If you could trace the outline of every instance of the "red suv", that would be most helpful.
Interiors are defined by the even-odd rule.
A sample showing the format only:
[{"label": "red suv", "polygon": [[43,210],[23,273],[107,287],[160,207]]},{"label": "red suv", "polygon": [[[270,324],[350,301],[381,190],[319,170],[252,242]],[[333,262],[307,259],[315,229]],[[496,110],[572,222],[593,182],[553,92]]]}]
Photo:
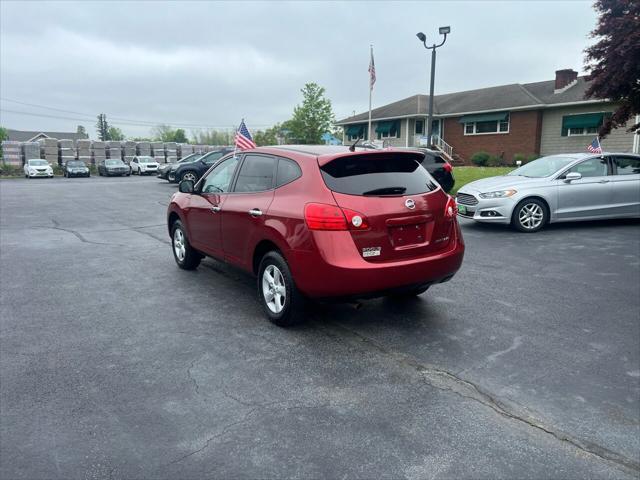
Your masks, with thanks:
[{"label": "red suv", "polygon": [[442,190],[421,164],[422,152],[402,150],[351,150],[347,147],[312,146],[306,145],[257,148],[221,158],[195,185],[189,180],[182,181],[168,208],[168,224],[175,260],[181,269],[195,269],[206,255],[237,266],[257,276],[258,297],[268,318],[277,325],[286,326],[295,322],[306,298],[366,298],[388,295],[420,295],[433,284],[449,280],[461,266],[465,246],[457,220],[455,201]]}]

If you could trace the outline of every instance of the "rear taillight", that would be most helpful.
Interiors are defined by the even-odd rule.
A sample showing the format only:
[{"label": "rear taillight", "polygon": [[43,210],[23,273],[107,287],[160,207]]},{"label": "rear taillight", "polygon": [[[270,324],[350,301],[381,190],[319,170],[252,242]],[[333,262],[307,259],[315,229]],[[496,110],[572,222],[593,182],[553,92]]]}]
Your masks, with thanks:
[{"label": "rear taillight", "polygon": [[449,163],[445,162],[443,166],[444,170],[450,173],[452,172],[453,168],[453,166]]},{"label": "rear taillight", "polygon": [[335,231],[342,230],[364,230],[369,228],[368,222],[365,216],[358,212],[347,209],[342,209],[334,205],[311,203],[305,206],[305,220],[309,229],[314,230],[331,230]]},{"label": "rear taillight", "polygon": [[455,200],[452,196],[447,195],[448,199],[445,208],[445,217],[448,218],[454,218],[456,217],[456,213],[457,207]]}]

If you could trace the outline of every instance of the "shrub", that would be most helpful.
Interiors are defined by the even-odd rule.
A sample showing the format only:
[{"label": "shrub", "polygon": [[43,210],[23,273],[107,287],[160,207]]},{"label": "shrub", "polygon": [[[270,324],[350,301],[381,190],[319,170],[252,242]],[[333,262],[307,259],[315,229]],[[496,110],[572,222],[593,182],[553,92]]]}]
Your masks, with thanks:
[{"label": "shrub", "polygon": [[485,166],[490,158],[490,154],[486,152],[482,151],[474,153],[471,157],[471,161],[474,165],[479,166]]},{"label": "shrub", "polygon": [[1,164],[0,162],[0,175],[3,176],[21,176],[23,175],[23,171],[21,167],[4,163],[3,161]]},{"label": "shrub", "polygon": [[487,166],[494,167],[498,167],[503,165],[503,163],[502,158],[498,156],[494,155],[490,156],[487,162]]},{"label": "shrub", "polygon": [[527,163],[526,156],[525,154],[521,153],[515,153],[513,157],[513,164],[516,165],[517,165],[518,160],[519,161],[523,164]]}]

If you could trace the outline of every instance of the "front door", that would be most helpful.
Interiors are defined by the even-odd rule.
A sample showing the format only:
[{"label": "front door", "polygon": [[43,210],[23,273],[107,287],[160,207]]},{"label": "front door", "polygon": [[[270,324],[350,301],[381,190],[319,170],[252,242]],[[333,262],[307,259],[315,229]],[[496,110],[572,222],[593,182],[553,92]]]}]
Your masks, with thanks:
[{"label": "front door", "polygon": [[609,162],[607,158],[595,157],[579,163],[570,168],[565,174],[572,172],[580,173],[582,178],[568,182],[561,179],[558,183],[558,202],[557,219],[562,220],[597,218],[606,216],[612,199],[612,187]]},{"label": "front door", "polygon": [[221,234],[221,210],[231,186],[231,182],[240,158],[233,156],[224,160],[206,174],[200,181],[197,189],[198,193],[194,193],[191,198],[189,209],[187,213],[187,222],[189,229],[189,240],[194,248],[214,257],[223,258]]},{"label": "front door", "polygon": [[274,182],[276,163],[276,158],[268,155],[246,154],[238,174],[233,191],[227,196],[222,209],[222,238],[225,260],[248,270],[252,269],[252,253],[256,243],[261,238],[261,230],[264,226],[267,213],[274,196]]}]

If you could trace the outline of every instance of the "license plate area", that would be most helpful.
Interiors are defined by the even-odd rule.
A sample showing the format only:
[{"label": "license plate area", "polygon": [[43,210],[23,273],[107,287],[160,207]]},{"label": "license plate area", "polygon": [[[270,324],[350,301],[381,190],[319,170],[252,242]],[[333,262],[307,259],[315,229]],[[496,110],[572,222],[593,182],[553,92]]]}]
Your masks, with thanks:
[{"label": "license plate area", "polygon": [[458,204],[457,206],[458,208],[458,213],[463,214],[461,215],[466,215],[467,213],[467,209],[465,205]]},{"label": "license plate area", "polygon": [[422,222],[420,223],[406,225],[394,226],[389,227],[389,234],[391,243],[394,249],[399,250],[427,245],[429,242],[430,235],[433,229],[433,222]]}]

